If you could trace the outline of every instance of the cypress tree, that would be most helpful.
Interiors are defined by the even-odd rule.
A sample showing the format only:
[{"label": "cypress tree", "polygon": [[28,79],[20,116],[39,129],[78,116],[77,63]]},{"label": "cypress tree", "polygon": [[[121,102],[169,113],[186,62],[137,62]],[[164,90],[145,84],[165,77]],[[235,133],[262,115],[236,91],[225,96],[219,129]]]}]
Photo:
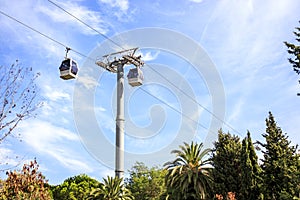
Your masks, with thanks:
[{"label": "cypress tree", "polygon": [[254,149],[254,148],[250,134],[249,130],[247,133],[247,137],[243,139],[242,143],[241,158],[241,187],[240,191],[239,196],[241,200],[256,200],[260,199],[260,181],[261,183],[260,174],[261,170],[258,164],[258,158]]},{"label": "cypress tree", "polygon": [[291,146],[290,142],[286,133],[283,133],[280,127],[278,127],[271,112],[269,112],[269,116],[266,120],[266,133],[261,135],[267,140],[264,144],[260,143],[263,148],[262,170],[263,188],[264,199],[289,200],[299,195],[299,155],[296,154],[297,146]]},{"label": "cypress tree", "polygon": [[[228,193],[231,192],[236,194],[240,191],[240,163],[241,145],[240,138],[229,133],[224,133],[220,129],[218,136],[218,140],[214,144],[214,148],[212,152],[212,159],[213,171],[212,173],[214,182],[213,186],[215,194],[222,195],[226,199]],[[237,194],[237,199],[239,198]]]}]

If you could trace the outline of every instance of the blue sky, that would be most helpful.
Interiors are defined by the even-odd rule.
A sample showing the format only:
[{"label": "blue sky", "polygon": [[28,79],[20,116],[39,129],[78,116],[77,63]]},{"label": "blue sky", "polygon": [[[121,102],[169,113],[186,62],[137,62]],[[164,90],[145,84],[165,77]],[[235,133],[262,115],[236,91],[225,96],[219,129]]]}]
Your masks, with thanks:
[{"label": "blue sky", "polygon": [[[125,87],[126,122],[125,151],[125,165],[127,170],[136,161],[143,161],[149,165],[161,165],[171,159],[170,150],[176,147],[180,142],[193,140],[204,143],[208,147],[212,146],[210,140],[216,137],[216,130],[220,127],[243,138],[249,129],[254,140],[262,140],[261,134],[265,131],[265,119],[271,110],[282,130],[287,133],[293,144],[300,144],[296,131],[300,130],[299,99],[295,94],[299,91],[298,78],[287,61],[288,56],[283,41],[295,42],[293,32],[300,19],[300,2],[296,0],[263,1],[255,0],[204,0],[156,1],[104,0],[86,1],[82,0],[66,1],[54,1],[59,5],[120,45],[118,46],[77,21],[49,2],[30,0],[23,1],[11,0],[2,0],[0,10],[58,41],[93,59],[99,58],[105,54],[125,48],[140,46],[140,53],[147,64],[143,68],[146,83],[140,88],[131,88],[127,83]],[[70,176],[85,173],[100,180],[107,175],[114,175],[114,139],[115,123],[116,75],[105,71],[99,67],[90,59],[71,51],[70,55],[78,61],[80,69],[77,80],[64,81],[59,78],[58,68],[65,54],[64,47],[38,34],[1,14],[0,17],[0,51],[1,65],[9,66],[17,59],[25,66],[31,66],[35,72],[40,72],[41,76],[36,82],[39,88],[39,97],[45,105],[37,111],[38,116],[22,122],[16,132],[22,133],[22,143],[18,142],[12,138],[0,146],[0,158],[13,166],[18,162],[14,156],[24,157],[24,162],[36,157],[40,165],[40,169],[52,184],[58,184]],[[126,66],[125,70],[126,74],[131,66]],[[189,96],[182,94],[183,89]],[[6,177],[3,172],[0,177]]]}]

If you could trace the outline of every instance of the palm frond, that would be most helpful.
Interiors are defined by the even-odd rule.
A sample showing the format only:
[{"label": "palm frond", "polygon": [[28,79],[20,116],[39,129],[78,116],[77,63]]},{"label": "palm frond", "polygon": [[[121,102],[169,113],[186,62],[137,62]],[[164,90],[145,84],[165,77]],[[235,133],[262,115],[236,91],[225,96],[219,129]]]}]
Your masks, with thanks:
[{"label": "palm frond", "polygon": [[186,199],[192,197],[195,199],[203,199],[207,197],[211,190],[211,180],[210,173],[211,175],[210,164],[211,163],[210,159],[206,158],[211,151],[210,149],[206,149],[202,150],[203,146],[202,143],[198,144],[193,142],[190,144],[185,143],[179,146],[179,149],[170,152],[176,155],[176,158],[172,161],[165,163],[165,167],[168,171],[166,178],[167,187],[169,187],[170,191],[174,191],[180,195],[180,199]]}]

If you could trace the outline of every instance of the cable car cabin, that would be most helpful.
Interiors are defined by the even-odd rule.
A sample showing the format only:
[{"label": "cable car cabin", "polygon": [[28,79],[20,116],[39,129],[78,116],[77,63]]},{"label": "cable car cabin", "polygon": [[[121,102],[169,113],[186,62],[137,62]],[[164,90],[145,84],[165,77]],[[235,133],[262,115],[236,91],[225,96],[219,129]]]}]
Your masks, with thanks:
[{"label": "cable car cabin", "polygon": [[137,68],[130,69],[128,75],[127,74],[128,79],[128,83],[133,87],[142,85],[144,77],[143,78],[143,74],[140,68],[139,67],[135,67]]},{"label": "cable car cabin", "polygon": [[72,79],[76,78],[76,77],[78,70],[78,66],[76,61],[71,58],[66,58],[61,64],[59,68],[60,72],[60,78],[64,79],[65,80]]}]

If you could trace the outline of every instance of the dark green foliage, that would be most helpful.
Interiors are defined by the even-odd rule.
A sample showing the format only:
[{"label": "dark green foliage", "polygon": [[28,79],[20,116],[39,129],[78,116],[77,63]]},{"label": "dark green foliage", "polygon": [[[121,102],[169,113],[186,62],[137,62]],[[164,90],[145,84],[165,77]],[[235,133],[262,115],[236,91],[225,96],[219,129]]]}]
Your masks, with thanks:
[{"label": "dark green foliage", "polygon": [[[289,42],[284,42],[288,49],[287,51],[292,57],[287,59],[292,66],[294,71],[299,75],[300,73],[300,27],[295,27],[296,31],[294,31],[294,35],[296,36],[296,40],[298,43],[299,44],[287,43]],[[300,85],[300,80],[298,80],[298,81]],[[298,93],[298,97],[300,94],[300,93]],[[299,22],[300,24],[300,21]]]},{"label": "dark green foliage", "polygon": [[87,198],[92,190],[96,188],[100,187],[100,183],[97,180],[93,179],[86,175],[79,175],[67,179],[61,184],[56,186],[52,186],[53,199],[58,200],[67,200],[65,199],[72,200],[76,200],[87,199]]},{"label": "dark green foliage", "polygon": [[189,145],[185,142],[183,146],[179,146],[180,150],[174,150],[170,153],[176,154],[176,159],[171,162],[167,162],[165,165],[168,171],[166,177],[166,184],[168,191],[170,199],[182,200],[211,199],[212,191],[211,184],[212,186],[211,177],[211,170],[210,161],[207,159],[208,153],[212,150],[208,149],[204,149],[202,152],[203,145],[202,143],[198,144],[193,142]]},{"label": "dark green foliage", "polygon": [[254,149],[254,148],[250,134],[249,130],[247,133],[247,137],[242,141],[241,160],[241,176],[240,178],[241,182],[241,186],[239,194],[239,199],[242,200],[257,200],[259,199],[261,195],[260,190],[261,183],[262,181],[260,177],[261,169],[259,165],[258,164],[258,158]]},{"label": "dark green foliage", "polygon": [[297,147],[291,146],[287,135],[283,133],[280,127],[278,127],[274,119],[273,115],[269,112],[269,116],[266,120],[266,132],[263,136],[267,142],[259,144],[264,148],[263,152],[264,156],[262,160],[262,171],[263,186],[264,199],[292,199],[299,195],[299,155],[296,155]]},{"label": "dark green foliage", "polygon": [[97,188],[92,190],[88,198],[86,199],[91,200],[133,200],[135,199],[133,195],[131,194],[130,190],[126,188],[123,184],[123,180],[122,178],[114,177],[115,178],[111,177],[108,176],[105,180],[105,178],[103,179],[104,183],[102,184]]},{"label": "dark green foliage", "polygon": [[[285,44],[288,48],[288,53],[294,58],[290,58],[288,59],[289,61],[292,65],[295,72],[299,75],[300,73],[300,46],[299,44],[297,45],[291,43],[285,42],[284,42]],[[294,33],[296,37],[296,41],[300,43],[300,27],[296,27]],[[300,21],[299,22],[300,24]]]},{"label": "dark green foliage", "polygon": [[[214,168],[212,172],[214,183],[213,185],[215,194],[220,194],[225,198],[230,191],[237,194],[240,190],[241,181],[240,178],[241,169],[240,168],[240,162],[241,152],[242,146],[239,137],[231,135],[230,133],[225,134],[221,129],[218,135],[218,141],[215,142],[212,156],[212,164]],[[238,195],[237,198],[238,200]]]},{"label": "dark green foliage", "polygon": [[129,172],[131,177],[125,180],[126,184],[126,185],[131,191],[136,200],[158,200],[162,198],[162,197],[165,193],[166,192],[165,181],[166,170],[160,169],[156,167],[148,168],[145,164],[141,162],[137,162],[132,168]]}]

